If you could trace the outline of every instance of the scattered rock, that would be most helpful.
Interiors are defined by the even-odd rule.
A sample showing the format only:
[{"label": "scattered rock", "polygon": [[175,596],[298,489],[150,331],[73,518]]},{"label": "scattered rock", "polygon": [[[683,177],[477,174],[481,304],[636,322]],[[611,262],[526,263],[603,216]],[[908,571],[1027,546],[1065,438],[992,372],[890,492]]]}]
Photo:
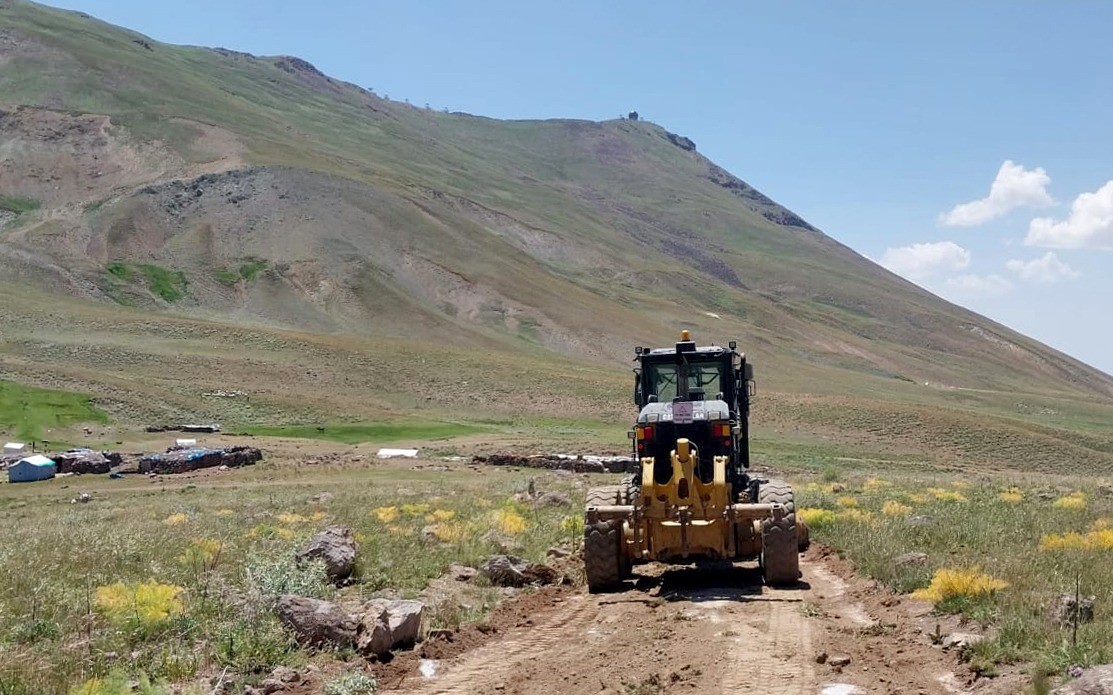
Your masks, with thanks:
[{"label": "scattered rock", "polygon": [[310,502],[314,504],[326,504],[332,501],[333,497],[334,497],[332,493],[326,492],[322,492],[314,495],[310,498]]},{"label": "scattered rock", "polygon": [[911,524],[918,526],[926,526],[936,524],[936,518],[929,515],[912,515],[909,520]]},{"label": "scattered rock", "polygon": [[510,555],[496,555],[488,560],[480,569],[483,575],[495,586],[508,587],[520,587],[529,584],[551,584],[556,582],[560,575],[554,568],[547,565],[535,563],[527,563],[520,558]]},{"label": "scattered rock", "polygon": [[1113,485],[1106,484],[1098,485],[1096,489],[1098,493],[1103,496],[1113,496]]},{"label": "scattered rock", "polygon": [[276,679],[283,683],[293,683],[300,682],[302,678],[300,673],[296,670],[285,666],[277,666],[271,674],[271,677]]},{"label": "scattered rock", "polygon": [[340,582],[351,576],[354,566],[358,548],[351,529],[346,527],[332,526],[314,536],[298,554],[297,558],[301,561],[312,559],[320,559],[324,562],[329,577],[335,582]]},{"label": "scattered rock", "polygon": [[821,651],[815,655],[814,659],[816,663],[821,665],[826,663],[828,659],[828,655],[825,651]]},{"label": "scattered rock", "polygon": [[956,649],[960,651],[964,651],[981,642],[987,638],[983,635],[968,633],[955,632],[947,635],[943,638],[942,645],[944,649]]},{"label": "scattered rock", "polygon": [[1076,680],[1066,683],[1052,691],[1052,695],[1113,695],[1113,664],[1105,664],[1091,667],[1083,670]]},{"label": "scattered rock", "polygon": [[916,566],[920,566],[926,563],[928,556],[926,553],[913,551],[896,556],[893,561],[895,565],[899,567]]},{"label": "scattered rock", "polygon": [[1075,594],[1063,594],[1058,598],[1049,611],[1051,619],[1058,623],[1060,627],[1070,627],[1076,623],[1081,624],[1092,622],[1094,618],[1094,612],[1095,596],[1082,596],[1076,601]]},{"label": "scattered rock", "polygon": [[91,493],[84,492],[79,494],[77,498],[77,502],[82,503],[89,503],[92,499]]},{"label": "scattered rock", "polygon": [[424,607],[423,602],[412,600],[373,599],[364,605],[364,622],[371,618],[385,622],[389,628],[390,642],[390,649],[411,645],[416,642],[420,634]]},{"label": "scattered rock", "polygon": [[546,555],[552,558],[563,558],[571,556],[571,551],[563,548],[557,547],[552,547],[547,550]]},{"label": "scattered rock", "polygon": [[279,598],[275,610],[281,621],[293,632],[300,643],[310,646],[348,647],[356,643],[358,623],[355,617],[334,603],[317,599],[286,594]]},{"label": "scattered rock", "polygon": [[534,508],[559,507],[567,507],[573,505],[569,496],[563,493],[554,491],[550,491],[542,494],[534,499],[530,505]]},{"label": "scattered rock", "polygon": [[471,581],[478,574],[478,570],[472,567],[458,564],[451,564],[448,568],[446,575],[457,581],[464,582]]},{"label": "scattered rock", "polygon": [[835,668],[842,668],[849,665],[852,660],[850,656],[846,654],[837,654],[827,656],[826,663]]}]

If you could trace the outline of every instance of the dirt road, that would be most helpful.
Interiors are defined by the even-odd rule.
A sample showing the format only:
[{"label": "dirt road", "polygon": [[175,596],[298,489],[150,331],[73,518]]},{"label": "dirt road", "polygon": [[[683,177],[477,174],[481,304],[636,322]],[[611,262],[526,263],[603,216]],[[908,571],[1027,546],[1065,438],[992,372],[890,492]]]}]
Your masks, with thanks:
[{"label": "dirt road", "polygon": [[482,645],[446,660],[423,660],[413,674],[385,685],[387,689],[432,695],[531,695],[543,693],[648,695],[656,693],[761,693],[771,695],[849,695],[853,693],[967,693],[967,677],[956,675],[957,657],[932,645],[925,624],[932,621],[921,604],[893,596],[849,572],[839,560],[816,549],[803,557],[801,585],[793,589],[772,589],[762,586],[758,569],[741,566],[696,571],[647,568],[626,591],[598,596],[581,592],[556,594]]}]

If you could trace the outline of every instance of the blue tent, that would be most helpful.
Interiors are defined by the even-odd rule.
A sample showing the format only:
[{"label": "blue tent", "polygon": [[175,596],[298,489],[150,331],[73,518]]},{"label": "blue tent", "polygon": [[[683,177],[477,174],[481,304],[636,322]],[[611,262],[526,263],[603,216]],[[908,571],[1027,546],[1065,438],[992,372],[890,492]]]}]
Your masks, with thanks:
[{"label": "blue tent", "polygon": [[42,455],[34,455],[20,460],[8,468],[9,482],[13,483],[45,480],[56,476],[56,463]]}]

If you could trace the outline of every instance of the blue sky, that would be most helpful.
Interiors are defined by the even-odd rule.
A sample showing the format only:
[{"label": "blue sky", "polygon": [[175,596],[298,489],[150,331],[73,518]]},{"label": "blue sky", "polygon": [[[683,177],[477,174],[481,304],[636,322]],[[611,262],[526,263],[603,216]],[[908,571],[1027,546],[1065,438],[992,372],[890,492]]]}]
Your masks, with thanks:
[{"label": "blue sky", "polygon": [[172,4],[145,0],[57,0],[51,4],[81,10],[167,42],[219,46],[256,53],[298,55],[328,73],[397,99],[501,118],[611,118],[629,110],[693,139],[700,151],[842,242],[946,297],[1113,373],[1113,325],[1106,303],[1113,299],[1113,185],[1103,188],[1113,177],[1113,71],[1108,49],[1113,3],[1016,0],[917,3],[871,2],[500,2],[435,2],[203,0]]}]

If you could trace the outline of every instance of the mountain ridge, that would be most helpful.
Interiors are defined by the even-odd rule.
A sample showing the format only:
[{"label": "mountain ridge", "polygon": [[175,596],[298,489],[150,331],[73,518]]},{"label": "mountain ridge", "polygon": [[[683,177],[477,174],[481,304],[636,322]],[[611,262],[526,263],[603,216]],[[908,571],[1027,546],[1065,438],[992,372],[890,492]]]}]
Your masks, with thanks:
[{"label": "mountain ridge", "polygon": [[829,380],[831,390],[857,379],[875,391],[892,382],[1113,397],[1113,377],[937,297],[873,264],[700,154],[691,141],[647,121],[517,120],[446,114],[388,101],[291,56],[253,57],[233,50],[173,46],[82,16],[17,0],[0,4],[0,132],[10,144],[0,168],[0,194],[35,201],[39,208],[11,218],[0,235],[0,262],[7,276],[88,297],[213,319],[318,331],[439,340],[616,362],[635,344],[667,343],[682,326],[701,336],[734,336],[766,364],[774,388],[800,391]]}]

